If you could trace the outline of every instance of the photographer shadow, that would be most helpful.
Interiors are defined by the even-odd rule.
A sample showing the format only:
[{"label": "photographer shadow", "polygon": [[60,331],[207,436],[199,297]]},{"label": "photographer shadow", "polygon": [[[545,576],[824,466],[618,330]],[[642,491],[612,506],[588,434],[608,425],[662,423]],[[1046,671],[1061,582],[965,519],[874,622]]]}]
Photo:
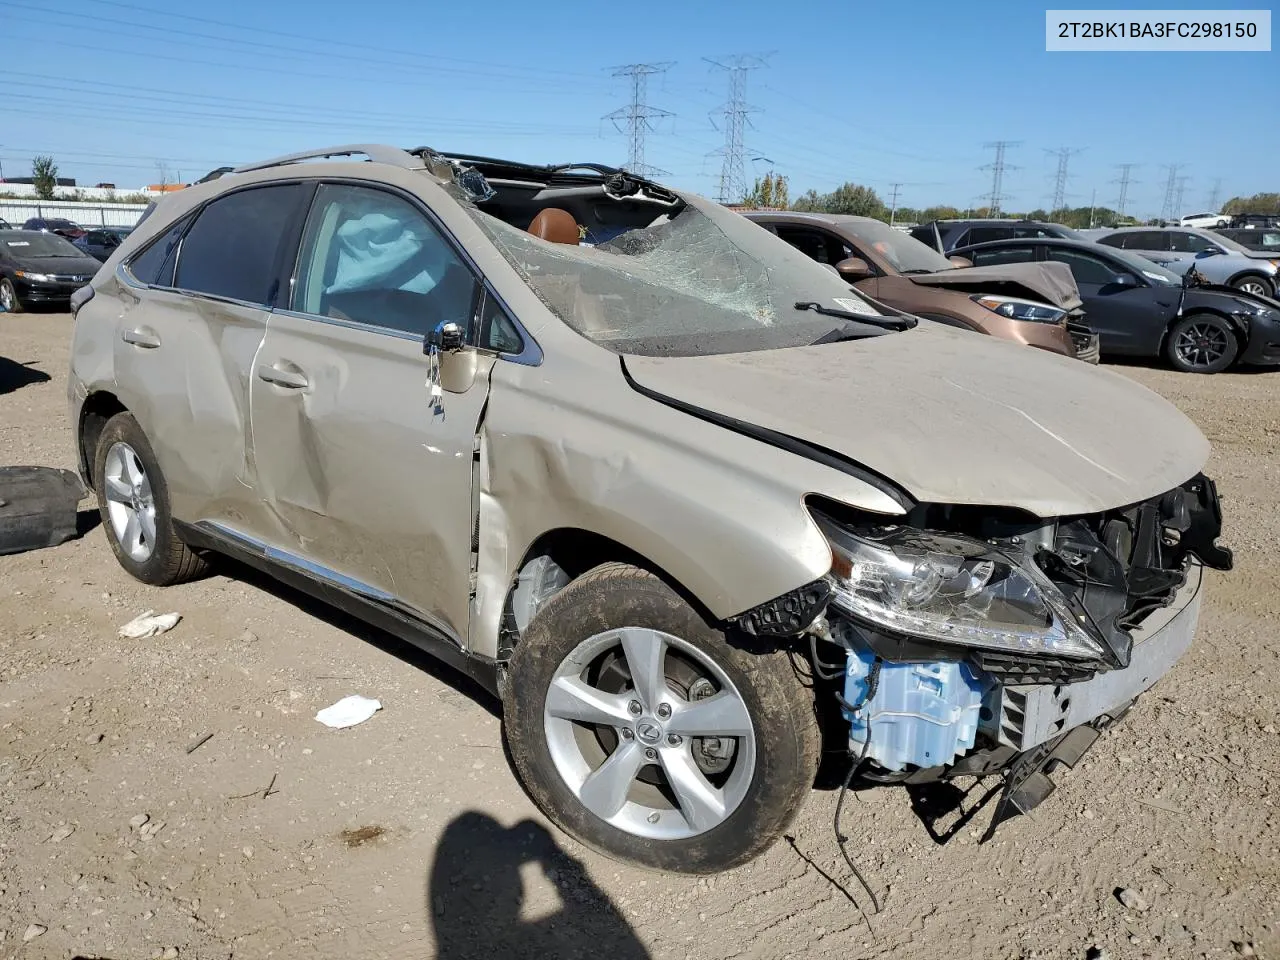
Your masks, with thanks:
[{"label": "photographer shadow", "polygon": [[[612,960],[648,960],[649,955],[626,920],[602,890],[591,880],[581,863],[563,851],[545,828],[528,819],[508,829],[486,814],[471,810],[452,820],[442,835],[428,881],[426,910],[435,933],[438,960],[545,958],[608,958]],[[521,868],[532,863],[539,891],[527,890]],[[526,918],[525,912],[534,912],[535,918]],[[538,908],[551,905],[550,913]]]}]

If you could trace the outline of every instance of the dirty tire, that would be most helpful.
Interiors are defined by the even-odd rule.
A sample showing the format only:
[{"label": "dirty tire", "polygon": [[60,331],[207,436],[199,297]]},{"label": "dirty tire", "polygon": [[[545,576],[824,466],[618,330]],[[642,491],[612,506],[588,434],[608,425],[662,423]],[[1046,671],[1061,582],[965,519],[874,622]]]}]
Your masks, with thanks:
[{"label": "dirty tire", "polygon": [[4,305],[8,312],[13,313],[20,313],[24,310],[22,304],[11,281],[6,278],[0,278],[0,304]]},{"label": "dirty tire", "polygon": [[[626,563],[606,563],[580,576],[539,609],[513,654],[504,695],[504,727],[510,756],[530,796],[553,822],[584,844],[609,857],[660,870],[706,875],[733,868],[759,855],[781,836],[798,812],[814,782],[820,751],[820,737],[811,693],[803,687],[787,655],[783,651],[751,652],[734,647],[674,590],[656,576]],[[723,821],[705,832],[681,839],[649,839],[615,827],[588,810],[560,776],[549,750],[543,712],[549,685],[560,663],[586,639],[609,630],[629,626],[659,630],[684,640],[716,663],[734,684],[750,716],[755,735],[755,768],[740,804]]]},{"label": "dirty tire", "polygon": [[[1166,338],[1165,347],[1166,360],[1177,370],[1190,373],[1213,374],[1226,370],[1235,360],[1241,346],[1232,327],[1225,319],[1215,314],[1203,313],[1193,313],[1185,316],[1172,325]],[[1189,353],[1187,343],[1188,338],[1206,343],[1202,353]]]},{"label": "dirty tire", "polygon": [[[130,413],[115,414],[105,425],[99,438],[93,461],[93,479],[103,527],[112,550],[122,567],[141,582],[159,586],[175,585],[198,577],[207,572],[208,563],[177,537],[173,527],[168,489],[152,448],[141,428]],[[126,442],[135,452],[150,482],[155,508],[156,535],[150,555],[141,563],[127,554],[116,537],[107,506],[105,475],[107,453],[116,442]]]}]

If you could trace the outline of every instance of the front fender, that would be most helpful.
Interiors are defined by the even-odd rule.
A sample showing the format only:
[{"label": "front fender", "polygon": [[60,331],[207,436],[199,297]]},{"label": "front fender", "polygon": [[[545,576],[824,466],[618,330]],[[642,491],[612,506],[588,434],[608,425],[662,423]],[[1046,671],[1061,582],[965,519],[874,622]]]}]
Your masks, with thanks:
[{"label": "front fender", "polygon": [[492,390],[480,438],[476,598],[468,644],[476,653],[495,657],[504,605],[518,566],[531,546],[548,531],[569,527],[597,533],[637,553],[676,580],[716,618],[726,619],[813,581],[830,570],[831,550],[803,504],[807,494],[819,494],[877,514],[902,515],[903,509],[895,500],[867,481],[675,409],[630,390],[614,369],[576,369],[572,398],[560,393],[560,379],[541,369],[501,363],[494,369]]}]

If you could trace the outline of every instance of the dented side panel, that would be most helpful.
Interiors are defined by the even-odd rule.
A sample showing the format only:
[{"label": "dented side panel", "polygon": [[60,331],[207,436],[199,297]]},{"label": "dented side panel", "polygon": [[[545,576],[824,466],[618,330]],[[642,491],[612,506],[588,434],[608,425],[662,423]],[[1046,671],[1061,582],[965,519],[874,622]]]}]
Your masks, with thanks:
[{"label": "dented side panel", "polygon": [[[261,510],[253,491],[255,469],[248,443],[249,382],[253,361],[265,334],[266,312],[260,308],[153,290],[140,299],[114,280],[119,292],[113,303],[119,307],[112,348],[120,401],[131,411],[151,441],[169,490],[174,515],[253,525]],[[95,300],[90,308],[103,309]]]},{"label": "dented side panel", "polygon": [[468,636],[474,438],[485,400],[491,360],[483,360],[473,386],[462,394],[444,393],[439,411],[432,409],[421,342],[393,335],[284,313],[273,313],[257,365],[296,371],[308,381],[305,388],[282,387],[255,377],[252,389],[252,423],[261,495],[270,514],[266,529],[252,532],[271,545],[386,593],[461,640]]},{"label": "dented side panel", "polygon": [[803,505],[805,494],[820,493],[868,510],[893,515],[902,509],[884,493],[853,477],[706,422],[639,395],[626,385],[615,357],[579,359],[568,351],[549,356],[541,368],[500,362],[494,367],[489,405],[481,433],[478,581],[471,645],[480,653],[494,657],[505,599],[523,557],[541,535],[560,528],[582,529],[607,537],[636,552],[677,580],[716,616],[723,619],[824,576],[831,566],[831,551]]}]

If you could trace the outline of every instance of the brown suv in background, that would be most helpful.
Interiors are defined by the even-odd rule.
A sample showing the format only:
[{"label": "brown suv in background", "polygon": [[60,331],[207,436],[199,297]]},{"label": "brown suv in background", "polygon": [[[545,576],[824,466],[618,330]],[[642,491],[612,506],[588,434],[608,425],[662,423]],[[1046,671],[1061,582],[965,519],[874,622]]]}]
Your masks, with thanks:
[{"label": "brown suv in background", "polygon": [[[1098,359],[1098,340],[1085,323],[1079,293],[1068,270],[1058,270],[1054,264],[1025,264],[976,268],[962,258],[949,258],[877,219],[844,215],[791,212],[749,212],[744,215],[818,261],[832,267],[860,291],[896,309],[945,324],[973,330],[1095,363]],[[1048,271],[1020,269],[1026,266],[1055,268]]]}]

